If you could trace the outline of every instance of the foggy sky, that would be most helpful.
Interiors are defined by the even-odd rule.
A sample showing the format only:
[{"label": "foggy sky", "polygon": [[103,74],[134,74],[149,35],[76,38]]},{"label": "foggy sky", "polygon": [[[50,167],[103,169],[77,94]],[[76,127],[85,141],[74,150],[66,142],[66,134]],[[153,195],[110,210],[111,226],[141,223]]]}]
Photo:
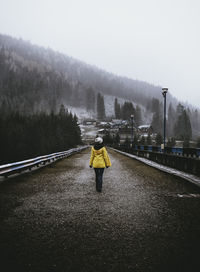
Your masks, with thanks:
[{"label": "foggy sky", "polygon": [[115,74],[145,81],[164,87],[168,87],[171,94],[180,100],[200,107],[200,86],[199,82],[200,76],[200,0],[194,0],[16,0],[0,0],[0,33],[9,35],[27,40],[35,44],[51,48]]}]

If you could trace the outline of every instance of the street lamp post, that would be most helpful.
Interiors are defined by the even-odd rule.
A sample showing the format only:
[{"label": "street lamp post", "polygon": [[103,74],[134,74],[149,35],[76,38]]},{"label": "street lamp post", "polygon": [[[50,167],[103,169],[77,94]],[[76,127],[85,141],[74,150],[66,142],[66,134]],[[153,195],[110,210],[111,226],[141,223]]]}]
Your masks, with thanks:
[{"label": "street lamp post", "polygon": [[164,147],[165,149],[166,137],[166,95],[168,91],[168,88],[162,88],[162,94],[164,98],[164,137],[163,141]]},{"label": "street lamp post", "polygon": [[132,114],[131,116],[131,145],[133,148],[133,120],[134,116]]}]

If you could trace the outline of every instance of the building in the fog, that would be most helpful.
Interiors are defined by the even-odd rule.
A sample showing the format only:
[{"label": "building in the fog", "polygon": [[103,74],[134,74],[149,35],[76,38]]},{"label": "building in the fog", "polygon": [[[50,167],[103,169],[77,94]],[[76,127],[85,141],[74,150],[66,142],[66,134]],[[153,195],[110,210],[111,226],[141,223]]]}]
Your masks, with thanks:
[{"label": "building in the fog", "polygon": [[151,125],[140,125],[142,126],[138,126],[137,132],[139,137],[143,137],[147,138],[149,134],[150,135],[153,135],[153,129]]}]

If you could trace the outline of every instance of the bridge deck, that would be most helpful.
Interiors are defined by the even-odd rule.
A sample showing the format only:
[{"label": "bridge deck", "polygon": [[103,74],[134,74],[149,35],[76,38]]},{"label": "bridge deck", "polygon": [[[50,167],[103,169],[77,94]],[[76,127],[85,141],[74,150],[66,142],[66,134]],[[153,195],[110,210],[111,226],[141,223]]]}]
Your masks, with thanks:
[{"label": "bridge deck", "polygon": [[88,149],[81,153],[72,156],[43,169],[8,180],[0,184],[0,265],[4,272],[9,271],[62,271],[157,271],[199,271],[194,268],[199,262],[200,214],[200,189],[177,178],[154,169],[139,162],[110,150],[109,152],[113,166],[105,170],[104,177],[103,190],[101,194],[95,192],[94,177],[94,171],[88,167],[90,150]]}]

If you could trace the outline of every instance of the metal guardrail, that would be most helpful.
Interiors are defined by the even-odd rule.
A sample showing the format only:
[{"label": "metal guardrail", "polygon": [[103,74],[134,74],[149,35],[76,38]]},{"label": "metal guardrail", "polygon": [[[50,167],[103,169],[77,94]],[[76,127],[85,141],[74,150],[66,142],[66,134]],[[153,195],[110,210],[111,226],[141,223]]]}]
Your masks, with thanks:
[{"label": "metal guardrail", "polygon": [[71,149],[66,151],[54,153],[47,155],[41,156],[34,158],[26,160],[13,163],[6,164],[4,165],[0,165],[0,176],[8,177],[10,175],[15,173],[19,173],[28,169],[30,170],[34,167],[36,166],[39,167],[40,165],[44,165],[49,162],[50,163],[62,158],[67,157],[73,154],[81,151],[87,148],[89,146],[83,146],[85,147],[80,147]]}]

